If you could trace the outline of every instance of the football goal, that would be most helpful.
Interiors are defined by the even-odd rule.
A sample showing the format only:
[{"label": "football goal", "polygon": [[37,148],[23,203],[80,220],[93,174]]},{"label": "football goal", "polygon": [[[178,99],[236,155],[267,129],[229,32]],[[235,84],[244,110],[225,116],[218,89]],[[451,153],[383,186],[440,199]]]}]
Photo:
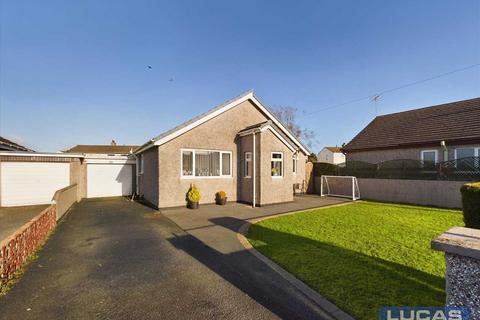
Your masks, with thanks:
[{"label": "football goal", "polygon": [[358,184],[357,178],[353,176],[335,176],[321,175],[321,196],[330,196],[350,198],[354,201],[360,199],[360,192]]}]

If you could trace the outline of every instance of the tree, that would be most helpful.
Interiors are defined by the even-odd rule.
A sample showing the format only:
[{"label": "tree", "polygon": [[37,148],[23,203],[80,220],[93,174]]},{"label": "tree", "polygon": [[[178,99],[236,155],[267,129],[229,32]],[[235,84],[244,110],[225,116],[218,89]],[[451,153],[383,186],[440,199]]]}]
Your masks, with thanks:
[{"label": "tree", "polygon": [[311,162],[318,162],[318,160],[317,155],[313,152],[309,155],[308,156],[308,161]]},{"label": "tree", "polygon": [[299,139],[303,142],[310,148],[314,142],[315,138],[315,133],[311,130],[301,127],[296,123],[295,118],[297,114],[298,110],[297,108],[288,106],[282,106],[272,111],[278,119]]}]

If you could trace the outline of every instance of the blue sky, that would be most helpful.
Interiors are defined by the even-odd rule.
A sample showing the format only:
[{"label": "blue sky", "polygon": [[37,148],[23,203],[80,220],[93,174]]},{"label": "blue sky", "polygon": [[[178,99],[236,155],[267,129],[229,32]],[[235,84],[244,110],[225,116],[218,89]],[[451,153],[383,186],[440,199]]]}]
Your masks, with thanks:
[{"label": "blue sky", "polygon": [[[319,112],[327,107],[480,62],[480,1],[216,1],[12,1],[0,0],[0,134],[41,151],[56,151],[77,144],[105,144],[114,139],[121,144],[142,144],[152,137],[250,88],[270,107],[291,106],[299,109],[298,124],[315,132],[318,143],[312,148],[317,151],[324,145],[339,145],[348,141],[374,117],[374,104],[367,100]],[[378,105],[381,114],[480,96],[480,67],[467,70],[383,95]]]}]

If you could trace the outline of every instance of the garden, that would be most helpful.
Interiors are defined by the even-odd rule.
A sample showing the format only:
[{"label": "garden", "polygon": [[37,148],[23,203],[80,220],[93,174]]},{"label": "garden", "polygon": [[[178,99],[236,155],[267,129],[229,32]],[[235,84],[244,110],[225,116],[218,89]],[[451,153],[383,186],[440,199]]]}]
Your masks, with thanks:
[{"label": "garden", "polygon": [[261,221],[251,226],[248,235],[249,240],[255,248],[337,305],[341,309],[358,319],[375,319],[379,306],[442,306],[445,302],[445,263],[443,253],[430,249],[430,241],[452,227],[464,225],[461,211],[404,205],[360,201],[341,206],[306,211],[286,216]]}]

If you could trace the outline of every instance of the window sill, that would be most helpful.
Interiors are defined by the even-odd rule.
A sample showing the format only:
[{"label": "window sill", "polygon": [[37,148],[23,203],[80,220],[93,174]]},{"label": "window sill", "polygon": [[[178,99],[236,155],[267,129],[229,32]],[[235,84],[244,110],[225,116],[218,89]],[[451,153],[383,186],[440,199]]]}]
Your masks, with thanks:
[{"label": "window sill", "polygon": [[180,179],[185,180],[192,180],[205,179],[209,180],[210,179],[230,179],[233,177],[231,176],[181,176]]}]

